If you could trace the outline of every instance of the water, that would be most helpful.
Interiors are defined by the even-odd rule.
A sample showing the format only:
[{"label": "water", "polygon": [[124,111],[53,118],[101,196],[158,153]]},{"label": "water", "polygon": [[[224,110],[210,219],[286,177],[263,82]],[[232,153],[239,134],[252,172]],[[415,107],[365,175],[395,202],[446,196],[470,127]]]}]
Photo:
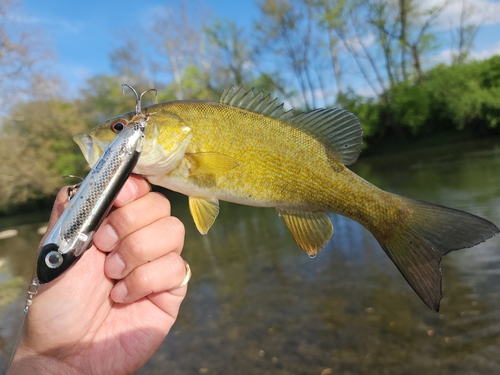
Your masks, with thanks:
[{"label": "water", "polygon": [[[222,203],[220,215],[207,237],[198,234],[188,213],[187,200],[173,203],[173,212],[187,225],[187,237],[183,255],[191,265],[193,276],[177,322],[160,349],[138,374],[343,374],[451,374],[500,374],[500,235],[473,248],[450,253],[442,262],[444,295],[440,313],[431,312],[413,292],[370,234],[356,222],[331,214],[335,235],[322,252],[312,260],[296,246],[289,232],[273,210],[252,208]],[[480,142],[468,145],[360,160],[355,166],[355,171],[380,187],[391,191],[478,214],[500,225],[500,143]],[[4,369],[21,318],[26,289],[31,279],[35,249],[40,238],[35,230],[45,222],[39,220],[34,223],[17,226],[0,225],[0,229],[18,229],[18,236],[0,241],[0,259],[4,264],[0,269],[0,349],[3,355],[0,369]]]}]

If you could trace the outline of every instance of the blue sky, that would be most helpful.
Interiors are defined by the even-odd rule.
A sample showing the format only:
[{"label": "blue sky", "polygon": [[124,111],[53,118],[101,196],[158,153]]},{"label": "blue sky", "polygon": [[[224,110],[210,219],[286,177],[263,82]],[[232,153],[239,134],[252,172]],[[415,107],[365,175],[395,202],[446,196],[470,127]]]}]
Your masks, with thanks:
[{"label": "blue sky", "polygon": [[[53,68],[68,84],[71,92],[76,93],[76,89],[88,78],[99,73],[110,73],[109,52],[120,45],[120,33],[140,31],[146,25],[157,7],[164,6],[178,7],[181,0],[147,0],[143,1],[109,0],[66,1],[46,0],[24,0],[21,19],[25,23],[38,28],[53,45],[57,60]],[[477,15],[484,25],[476,38],[473,54],[479,58],[485,58],[494,54],[500,54],[500,0],[468,0],[480,8],[485,15]],[[253,0],[224,1],[220,0],[198,0],[188,2],[209,8],[218,17],[230,19],[243,26],[251,26],[253,20],[259,14]],[[443,30],[449,26],[449,19],[455,10],[452,6],[441,20]],[[436,53],[436,61],[446,61],[450,54],[445,47]],[[421,0],[425,2],[432,2],[435,0]]]},{"label": "blue sky", "polygon": [[[54,45],[53,49],[57,55],[57,64],[55,68],[68,84],[72,91],[87,78],[99,73],[111,73],[111,68],[108,55],[112,49],[121,45],[119,36],[121,32],[129,33],[146,26],[148,21],[156,8],[160,6],[178,7],[181,1],[173,0],[150,0],[142,1],[96,0],[74,1],[46,0],[24,0],[23,5],[23,22],[36,27],[45,34],[46,39]],[[231,19],[242,25],[252,25],[252,18],[258,13],[253,0],[224,1],[216,0],[198,0],[193,3],[199,4],[200,9],[207,8],[219,17]]]}]

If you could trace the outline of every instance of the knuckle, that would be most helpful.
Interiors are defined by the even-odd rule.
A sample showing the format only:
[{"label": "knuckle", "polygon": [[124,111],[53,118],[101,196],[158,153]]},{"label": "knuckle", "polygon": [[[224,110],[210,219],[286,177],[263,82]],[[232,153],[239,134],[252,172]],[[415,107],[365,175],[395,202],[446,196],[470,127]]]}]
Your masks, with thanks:
[{"label": "knuckle", "polygon": [[169,216],[171,212],[171,206],[170,202],[165,196],[160,193],[156,192],[152,192],[150,195],[152,200],[156,207],[158,207],[162,212],[163,216]]},{"label": "knuckle", "polygon": [[174,217],[168,217],[167,223],[169,231],[172,234],[178,235],[182,237],[186,236],[185,235],[185,229],[184,225],[178,218]]},{"label": "knuckle", "polygon": [[115,211],[110,215],[109,219],[114,227],[120,232],[127,232],[136,227],[137,225],[137,217],[133,210],[127,209],[127,205]]},{"label": "knuckle", "polygon": [[134,289],[141,291],[150,290],[151,288],[152,283],[154,280],[154,274],[150,271],[147,269],[143,270],[139,271],[141,272],[137,272],[134,283]]},{"label": "knuckle", "polygon": [[184,261],[180,255],[176,253],[172,253],[169,260],[170,261],[169,263],[172,273],[181,276],[183,276],[185,272],[185,265]]},{"label": "knuckle", "polygon": [[134,234],[129,236],[123,241],[127,254],[130,254],[131,257],[135,258],[136,261],[141,262],[148,261],[151,259],[147,259],[148,247],[144,240],[139,234]]}]

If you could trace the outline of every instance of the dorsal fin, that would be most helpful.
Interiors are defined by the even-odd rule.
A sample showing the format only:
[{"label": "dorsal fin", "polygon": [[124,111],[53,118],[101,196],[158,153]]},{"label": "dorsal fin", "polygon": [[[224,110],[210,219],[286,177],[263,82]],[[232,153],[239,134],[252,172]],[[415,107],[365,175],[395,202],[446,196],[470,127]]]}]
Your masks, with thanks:
[{"label": "dorsal fin", "polygon": [[358,118],[353,114],[347,111],[336,108],[330,108],[328,109],[316,109],[305,113],[301,113],[290,118],[287,122],[308,133],[326,146],[331,148],[345,165],[350,165],[356,161],[361,151],[362,145],[362,128]]},{"label": "dorsal fin", "polygon": [[283,108],[283,103],[277,105],[277,98],[272,99],[270,95],[264,96],[263,90],[254,95],[253,88],[245,92],[244,85],[237,90],[233,85],[224,90],[219,103],[221,103],[247,110],[256,113],[268,116],[287,123],[292,126],[308,134],[335,152],[343,164],[348,165],[354,163],[358,157],[362,146],[362,128],[358,118],[353,114],[347,111],[335,108],[325,109],[317,109],[304,113],[294,115],[292,110],[285,111]]},{"label": "dorsal fin", "polygon": [[293,115],[293,109],[285,111],[283,107],[283,103],[277,105],[277,98],[272,99],[270,95],[264,96],[263,90],[254,95],[253,88],[247,91],[246,92],[244,86],[242,86],[237,90],[233,85],[224,90],[219,103],[222,103],[236,107],[284,121],[285,120],[291,118]]}]

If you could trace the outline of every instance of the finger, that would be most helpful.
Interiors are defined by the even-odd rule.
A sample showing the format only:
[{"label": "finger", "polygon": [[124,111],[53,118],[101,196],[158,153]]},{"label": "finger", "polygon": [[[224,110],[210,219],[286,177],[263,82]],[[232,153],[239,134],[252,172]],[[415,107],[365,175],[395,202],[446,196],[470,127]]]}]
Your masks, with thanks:
[{"label": "finger", "polygon": [[124,238],[112,253],[107,257],[104,270],[107,276],[113,279],[120,279],[127,276],[134,269],[144,264],[155,260],[171,252],[181,253],[183,244],[185,229],[181,221],[175,217],[170,216],[162,218],[155,222],[135,232]]},{"label": "finger", "polygon": [[[130,202],[147,194],[151,189],[150,184],[142,177],[138,175],[132,174],[126,182],[116,199],[114,204],[116,207],[120,207]],[[69,186],[64,186],[59,192],[56,197],[51,213],[47,229],[40,243],[42,245],[46,237],[64,210],[69,200],[67,194]]]},{"label": "finger", "polygon": [[150,184],[142,177],[138,175],[132,174],[128,179],[122,188],[115,201],[113,206],[121,207],[134,200],[146,195],[151,189]]},{"label": "finger", "polygon": [[132,233],[164,217],[170,216],[170,203],[165,197],[157,193],[148,193],[148,194],[123,206],[110,213],[96,233],[94,237],[94,243],[99,250],[108,252],[114,249],[119,242]]},{"label": "finger", "polygon": [[153,293],[147,296],[148,299],[164,312],[172,318],[172,322],[176,320],[179,312],[180,306],[187,292],[187,288],[182,288],[176,289],[169,291],[165,291],[157,293]]},{"label": "finger", "polygon": [[[128,276],[118,283],[115,286],[111,292],[111,297],[115,302],[126,303],[133,302],[152,293],[158,293],[163,291],[176,289],[182,284],[186,277],[188,270],[184,261],[179,254],[172,252],[152,262],[147,263],[133,270]],[[187,289],[185,285],[180,289]]]}]

